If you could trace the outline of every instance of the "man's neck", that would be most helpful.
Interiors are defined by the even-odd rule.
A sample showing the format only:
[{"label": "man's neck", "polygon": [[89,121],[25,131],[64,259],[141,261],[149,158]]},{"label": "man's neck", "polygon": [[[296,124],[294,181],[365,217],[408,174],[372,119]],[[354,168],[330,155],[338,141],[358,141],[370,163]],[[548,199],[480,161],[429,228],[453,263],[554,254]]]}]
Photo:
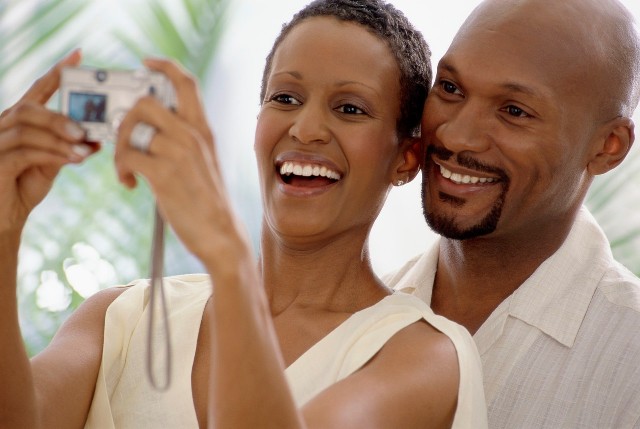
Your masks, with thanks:
[{"label": "man's neck", "polygon": [[435,313],[446,317],[464,326],[473,334],[479,329],[497,307],[517,289],[535,272],[537,268],[561,246],[569,232],[569,227],[563,234],[555,235],[554,239],[542,240],[538,237],[525,240],[500,240],[485,238],[460,241],[443,238],[440,243],[437,269],[432,294],[431,306]]}]

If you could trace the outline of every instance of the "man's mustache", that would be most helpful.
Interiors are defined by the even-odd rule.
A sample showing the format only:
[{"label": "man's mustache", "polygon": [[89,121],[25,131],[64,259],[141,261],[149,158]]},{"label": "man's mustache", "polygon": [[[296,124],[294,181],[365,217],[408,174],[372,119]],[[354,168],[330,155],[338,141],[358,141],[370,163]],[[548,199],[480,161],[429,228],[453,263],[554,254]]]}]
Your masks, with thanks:
[{"label": "man's mustache", "polygon": [[455,153],[443,147],[431,145],[428,145],[426,153],[426,158],[430,158],[434,156],[438,159],[445,161],[449,160],[453,158],[458,165],[480,172],[496,175],[502,180],[500,181],[508,182],[509,178],[505,171],[500,168],[489,165],[479,161],[472,156],[465,152]]}]

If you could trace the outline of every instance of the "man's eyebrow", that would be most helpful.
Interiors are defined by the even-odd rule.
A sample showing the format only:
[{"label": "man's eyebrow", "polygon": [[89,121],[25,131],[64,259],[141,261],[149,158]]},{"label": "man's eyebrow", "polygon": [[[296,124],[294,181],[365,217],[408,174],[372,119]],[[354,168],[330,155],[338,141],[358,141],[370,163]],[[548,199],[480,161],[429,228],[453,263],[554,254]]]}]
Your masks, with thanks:
[{"label": "man's eyebrow", "polygon": [[[516,93],[521,93],[530,96],[539,98],[543,96],[542,92],[530,86],[520,83],[511,81],[513,82],[505,82],[499,86],[509,92]],[[455,66],[447,62],[441,62],[438,67],[439,70],[443,70],[454,75],[459,75],[459,73]]]},{"label": "man's eyebrow", "polygon": [[438,69],[443,69],[453,74],[457,74],[458,73],[456,68],[452,65],[446,62],[442,61],[438,64]]},{"label": "man's eyebrow", "polygon": [[515,92],[522,93],[534,97],[541,97],[542,95],[540,91],[538,91],[531,87],[519,83],[511,82],[507,82],[501,86],[510,92]]}]

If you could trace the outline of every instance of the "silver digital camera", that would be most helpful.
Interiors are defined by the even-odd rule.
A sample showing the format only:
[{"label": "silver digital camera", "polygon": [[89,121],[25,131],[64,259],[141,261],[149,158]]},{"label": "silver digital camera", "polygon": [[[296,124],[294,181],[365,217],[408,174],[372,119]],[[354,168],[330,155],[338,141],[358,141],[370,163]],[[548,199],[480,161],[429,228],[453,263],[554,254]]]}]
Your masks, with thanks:
[{"label": "silver digital camera", "polygon": [[131,70],[110,70],[82,67],[68,67],[63,69],[61,75],[60,94],[61,112],[79,123],[87,132],[87,141],[113,141],[120,123],[125,115],[141,97],[151,95],[157,98],[167,107],[175,107],[176,103],[175,92],[171,83],[164,74],[145,69]]}]

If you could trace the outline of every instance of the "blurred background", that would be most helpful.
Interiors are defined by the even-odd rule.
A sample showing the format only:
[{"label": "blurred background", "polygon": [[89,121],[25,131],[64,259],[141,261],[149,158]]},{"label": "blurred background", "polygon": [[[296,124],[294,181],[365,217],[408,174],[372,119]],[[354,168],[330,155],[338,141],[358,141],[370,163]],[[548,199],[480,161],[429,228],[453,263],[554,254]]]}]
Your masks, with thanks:
[{"label": "blurred background", "polygon": [[[83,49],[85,65],[116,68],[137,68],[145,55],[158,55],[177,59],[199,78],[210,121],[216,135],[220,159],[237,213],[245,221],[257,250],[261,208],[253,148],[253,133],[259,106],[259,88],[265,58],[283,23],[308,0],[0,0],[0,109],[11,106],[31,83],[66,53],[77,46]],[[35,354],[48,343],[58,326],[85,298],[103,288],[148,276],[153,208],[153,200],[144,184],[134,191],[127,191],[117,183],[111,159],[111,147],[106,144],[103,151],[83,164],[64,169],[51,193],[32,215],[24,234],[19,267],[19,301],[22,327],[29,354]],[[586,202],[609,236],[615,256],[638,275],[640,272],[640,151],[636,145],[622,167],[597,179]],[[423,220],[420,204],[420,179],[400,188],[394,188],[372,232],[370,243],[374,268],[380,274],[399,268],[405,260],[423,251],[435,239]],[[423,33],[432,48],[434,66],[444,53],[456,30],[479,0],[450,0],[445,2],[406,0],[392,0]],[[200,265],[168,231],[164,273],[173,274],[203,271]],[[640,21],[640,1],[622,1]],[[50,107],[58,108],[55,98]],[[639,123],[640,112],[634,117]]]}]

